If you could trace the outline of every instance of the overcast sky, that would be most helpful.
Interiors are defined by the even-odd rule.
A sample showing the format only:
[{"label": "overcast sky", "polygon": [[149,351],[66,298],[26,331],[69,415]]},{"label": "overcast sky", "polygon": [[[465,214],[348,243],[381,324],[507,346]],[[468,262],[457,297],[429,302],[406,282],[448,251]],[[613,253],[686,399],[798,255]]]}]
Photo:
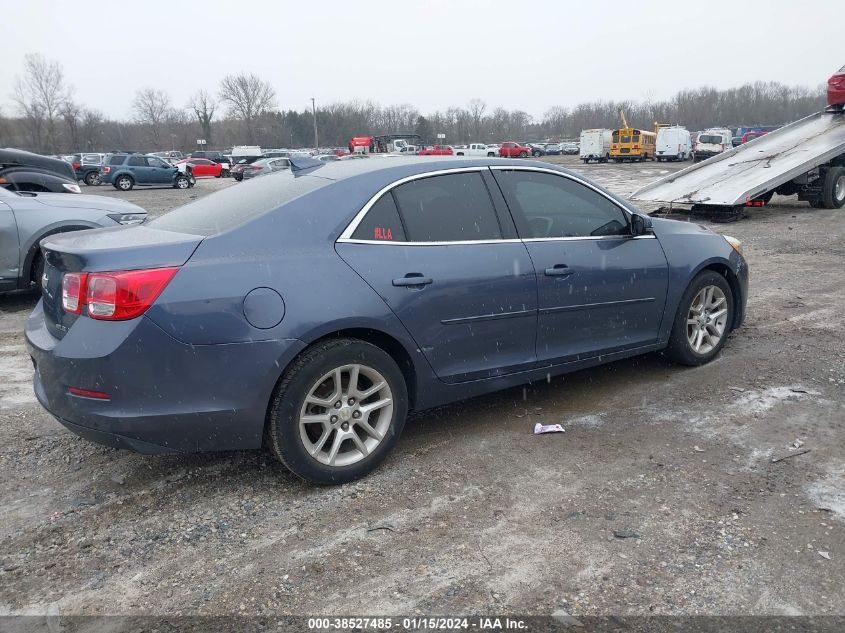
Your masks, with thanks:
[{"label": "overcast sky", "polygon": [[0,36],[0,110],[9,115],[15,110],[9,95],[26,53],[37,52],[61,62],[76,100],[116,118],[130,117],[133,94],[140,88],[157,87],[169,93],[175,106],[183,106],[192,92],[204,87],[215,92],[224,74],[251,71],[274,84],[281,110],[309,108],[312,95],[320,103],[367,98],[382,104],[411,103],[424,112],[465,104],[473,98],[540,116],[552,105],[570,106],[585,100],[667,98],[682,88],[709,85],[725,88],[756,80],[774,80],[790,84],[819,85],[845,63],[845,46],[842,34],[842,0],[639,1],[447,0],[323,0],[290,2],[255,0],[145,0],[133,3],[60,3],[53,0],[29,0],[5,3]]}]

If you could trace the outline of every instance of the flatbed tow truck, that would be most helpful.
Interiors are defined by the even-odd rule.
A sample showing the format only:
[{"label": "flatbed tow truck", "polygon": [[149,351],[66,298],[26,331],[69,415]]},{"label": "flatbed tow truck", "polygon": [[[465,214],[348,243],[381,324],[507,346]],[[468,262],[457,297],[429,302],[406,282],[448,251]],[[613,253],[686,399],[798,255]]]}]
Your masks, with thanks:
[{"label": "flatbed tow truck", "polygon": [[842,208],[845,203],[845,112],[840,108],[831,108],[806,117],[728,151],[669,175],[639,189],[632,196],[633,200],[667,204],[660,211],[671,213],[677,207],[683,208],[690,206],[693,213],[711,214],[715,219],[733,220],[743,216],[745,208],[765,206],[774,194],[793,195],[817,208]]}]

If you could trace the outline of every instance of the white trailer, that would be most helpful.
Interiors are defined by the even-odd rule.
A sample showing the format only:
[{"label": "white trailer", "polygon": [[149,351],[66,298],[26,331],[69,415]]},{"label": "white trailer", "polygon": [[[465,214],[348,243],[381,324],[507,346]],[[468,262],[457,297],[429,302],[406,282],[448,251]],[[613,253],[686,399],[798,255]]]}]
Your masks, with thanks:
[{"label": "white trailer", "polygon": [[607,162],[610,157],[610,150],[612,139],[612,131],[609,129],[590,129],[581,131],[580,140],[580,146],[579,155],[582,161],[586,164],[593,160],[597,162]]},{"label": "white trailer", "polygon": [[691,155],[692,150],[690,132],[685,128],[681,126],[660,127],[656,136],[655,158],[658,162],[665,161],[686,161]]},{"label": "white trailer", "polygon": [[667,203],[671,209],[673,205],[692,205],[694,210],[727,210],[736,213],[744,206],[761,206],[769,201],[774,194],[793,195],[817,208],[842,208],[845,203],[845,113],[827,110],[814,114],[651,183],[635,192],[631,198],[642,201]]}]

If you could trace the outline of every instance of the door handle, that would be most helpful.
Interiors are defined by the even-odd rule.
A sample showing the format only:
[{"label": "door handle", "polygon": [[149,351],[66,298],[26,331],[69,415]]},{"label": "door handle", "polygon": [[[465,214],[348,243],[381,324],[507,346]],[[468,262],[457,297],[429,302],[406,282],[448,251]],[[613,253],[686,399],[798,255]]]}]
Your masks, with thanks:
[{"label": "door handle", "polygon": [[392,279],[392,285],[396,287],[419,287],[433,283],[433,278],[425,277],[420,273],[407,273],[404,278]]},{"label": "door handle", "polygon": [[551,268],[546,268],[544,272],[546,276],[565,277],[571,276],[575,272],[569,269],[565,264],[558,264]]}]

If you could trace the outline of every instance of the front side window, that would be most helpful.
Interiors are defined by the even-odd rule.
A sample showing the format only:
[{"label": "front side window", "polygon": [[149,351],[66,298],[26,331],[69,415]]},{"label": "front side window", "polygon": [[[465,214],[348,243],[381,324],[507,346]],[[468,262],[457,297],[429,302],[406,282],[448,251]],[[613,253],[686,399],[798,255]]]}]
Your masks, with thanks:
[{"label": "front side window", "polygon": [[435,176],[413,181],[399,186],[393,190],[406,233],[407,240],[414,242],[439,242],[493,240],[502,238],[501,228],[487,188],[479,171]]},{"label": "front side window", "polygon": [[495,174],[522,237],[529,238],[594,237],[629,235],[627,216],[615,203],[591,189],[567,177],[541,172],[513,170],[495,170]]},{"label": "front side window", "polygon": [[163,161],[157,158],[149,157],[148,156],[147,161],[148,166],[153,167],[165,167],[166,165]]}]

